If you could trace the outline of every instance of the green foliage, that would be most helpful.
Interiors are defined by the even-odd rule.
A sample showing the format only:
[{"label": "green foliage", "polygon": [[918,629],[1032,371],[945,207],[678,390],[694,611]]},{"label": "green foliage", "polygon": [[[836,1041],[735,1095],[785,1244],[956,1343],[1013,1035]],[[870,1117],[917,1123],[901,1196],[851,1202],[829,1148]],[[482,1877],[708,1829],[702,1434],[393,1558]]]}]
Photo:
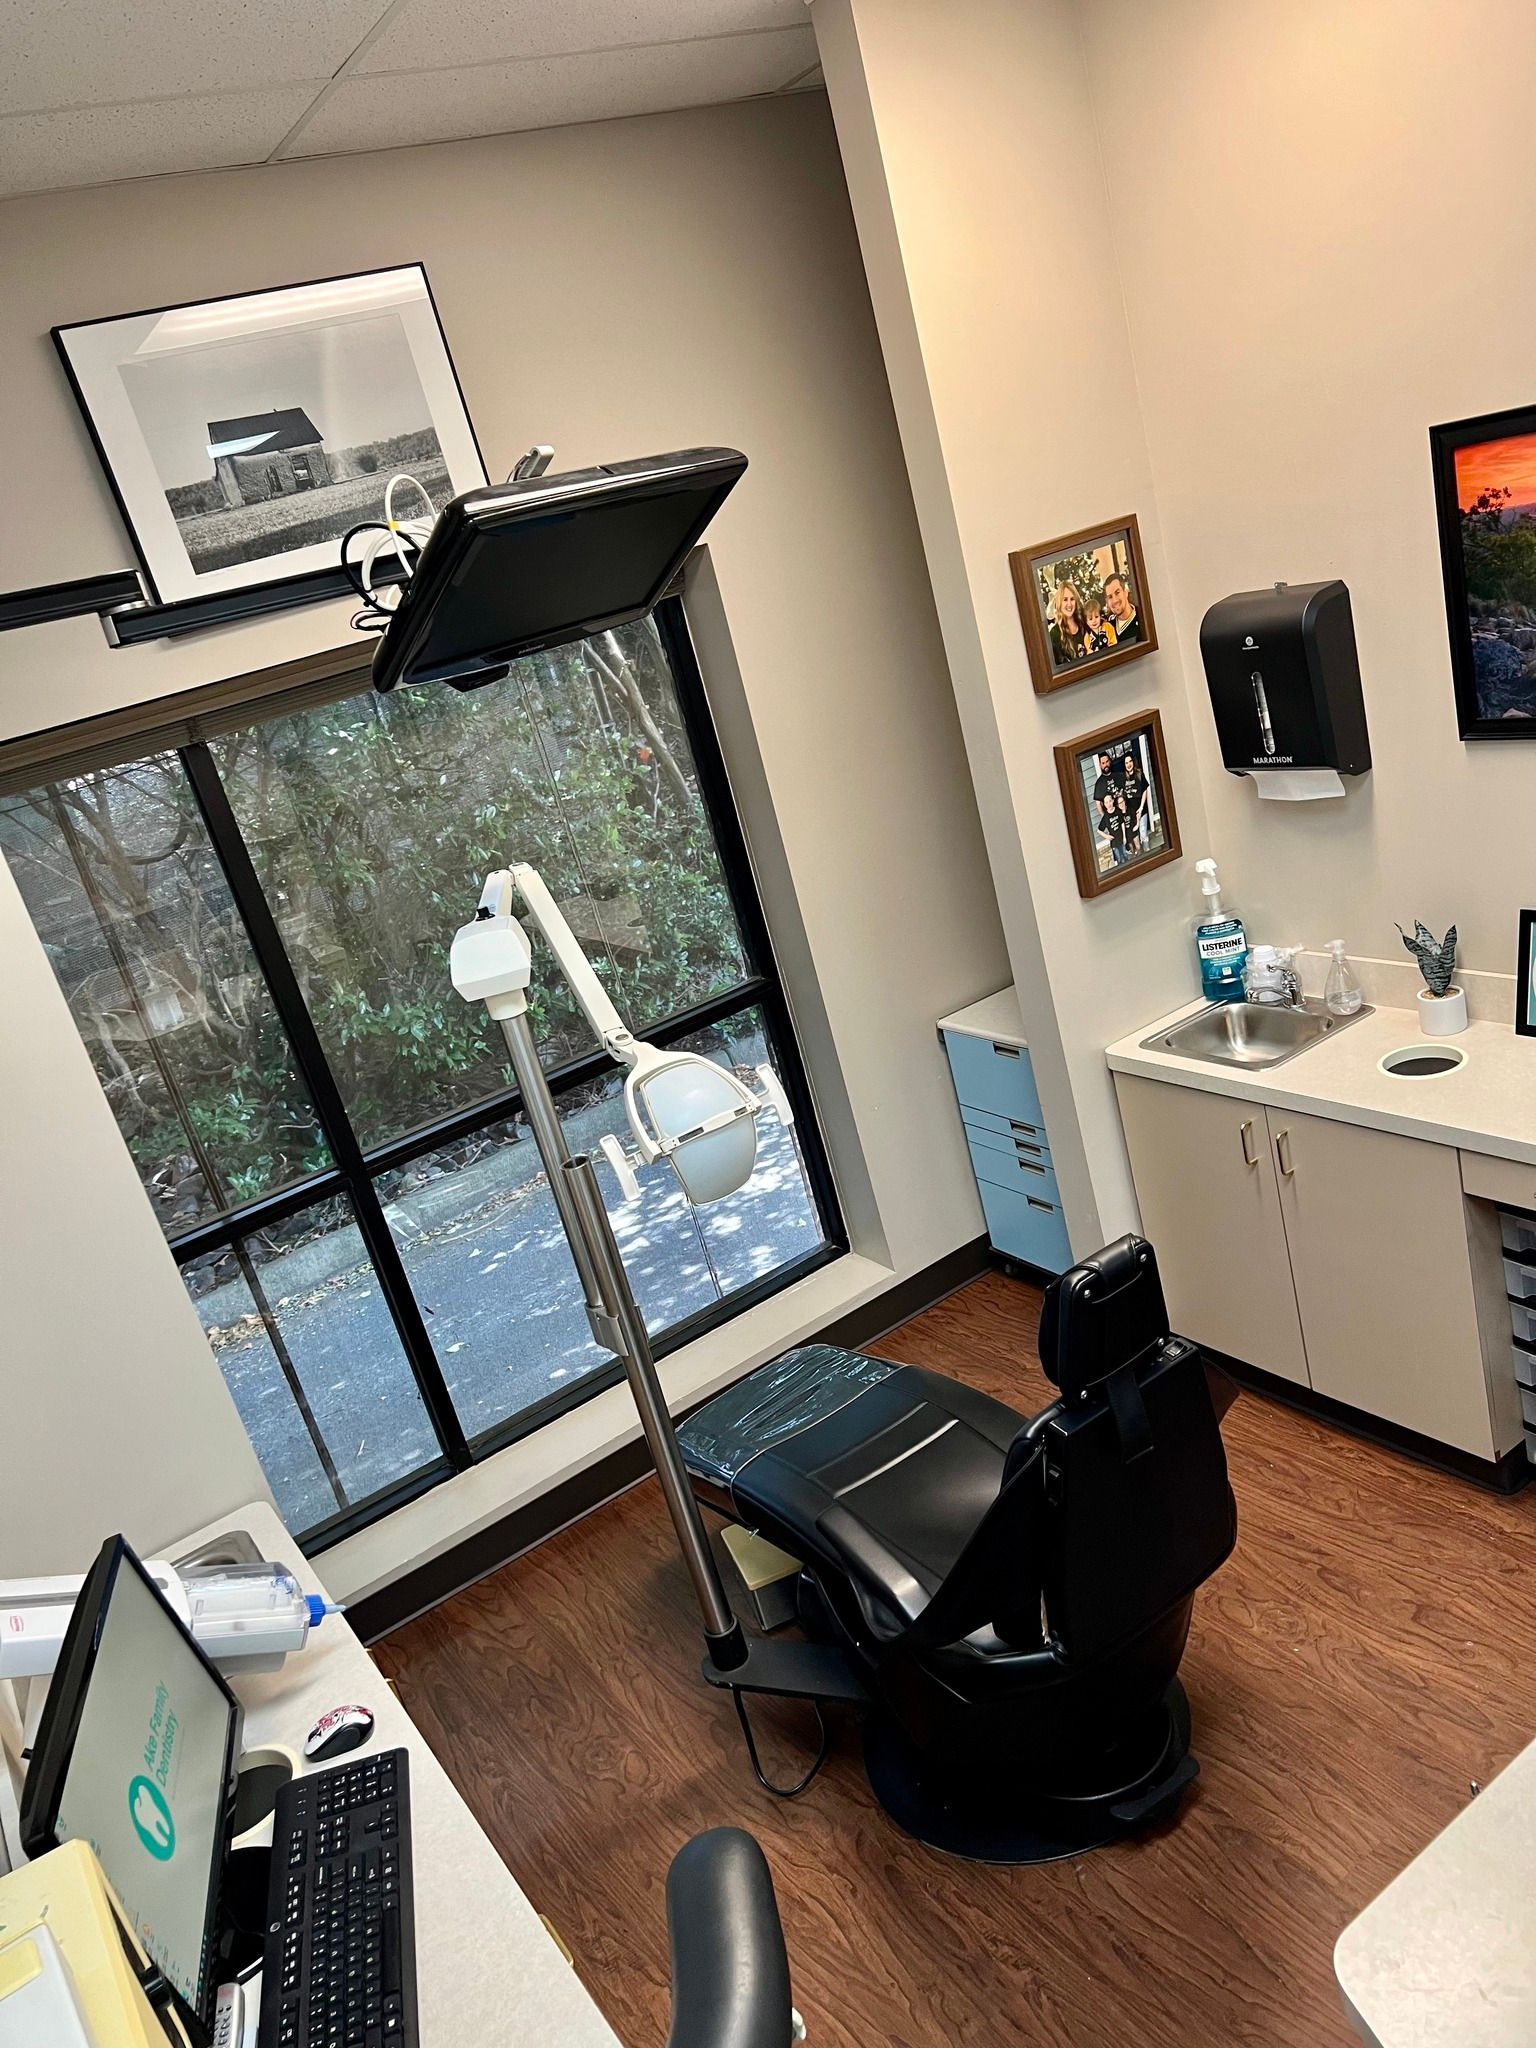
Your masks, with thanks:
[{"label": "green foliage", "polygon": [[[357,697],[248,728],[214,745],[219,767],[341,1091],[364,1145],[373,1145],[501,1091],[511,1080],[499,1034],[448,982],[448,941],[473,908],[486,872],[524,858],[539,866],[629,1021],[640,1029],[740,982],[747,970],[661,647],[648,626],[598,642],[601,664],[578,646],[526,661],[506,681],[463,697],[445,690]],[[57,801],[73,807],[97,900],[107,901],[143,989],[157,976],[180,990],[184,1022],[149,1035],[99,1018],[92,1003],[121,1010],[121,990],[70,847],[54,837],[51,868],[21,877],[137,1162],[173,1231],[207,1210],[196,1153],[203,1151],[227,1200],[244,1201],[324,1167],[330,1155],[173,756],[38,795],[38,817]],[[547,1064],[592,1050],[591,1035],[554,964],[537,946],[530,1009]],[[73,889],[68,916],[60,909],[59,874]]]},{"label": "green foliage", "polygon": [[1413,936],[1408,935],[1398,926],[1405,947],[1418,961],[1427,991],[1435,998],[1444,996],[1451,985],[1454,974],[1457,944],[1457,927],[1453,924],[1448,930],[1443,940],[1437,941],[1423,923],[1416,920]]},{"label": "green foliage", "polygon": [[1536,518],[1525,512],[1510,520],[1508,513],[1509,490],[1496,488],[1484,491],[1461,516],[1463,550],[1468,597],[1490,603],[1536,609]]}]

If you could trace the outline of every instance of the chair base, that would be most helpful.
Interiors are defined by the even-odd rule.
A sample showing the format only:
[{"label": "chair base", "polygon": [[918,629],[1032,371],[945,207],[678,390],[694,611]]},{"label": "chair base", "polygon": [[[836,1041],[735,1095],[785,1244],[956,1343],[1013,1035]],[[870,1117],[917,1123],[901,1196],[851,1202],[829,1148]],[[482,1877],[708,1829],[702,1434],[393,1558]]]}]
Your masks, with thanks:
[{"label": "chair base", "polygon": [[1175,1678],[1149,1724],[1114,1774],[1118,1782],[1076,1795],[1049,1795],[1036,1789],[1011,1791],[983,1773],[961,1778],[927,1758],[886,1715],[871,1716],[865,1727],[865,1768],[871,1788],[884,1811],[905,1832],[929,1846],[967,1860],[1006,1865],[1040,1864],[1073,1857],[1129,1836],[1173,1811],[1199,1767],[1189,1753],[1191,1726],[1187,1696]]}]

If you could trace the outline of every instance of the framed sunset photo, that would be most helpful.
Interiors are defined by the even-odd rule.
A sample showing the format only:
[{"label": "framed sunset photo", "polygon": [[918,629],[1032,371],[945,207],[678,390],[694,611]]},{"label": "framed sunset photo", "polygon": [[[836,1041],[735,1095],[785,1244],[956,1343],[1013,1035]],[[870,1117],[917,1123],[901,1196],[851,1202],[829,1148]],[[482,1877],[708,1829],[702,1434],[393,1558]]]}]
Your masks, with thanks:
[{"label": "framed sunset photo", "polygon": [[1455,696],[1461,739],[1536,739],[1536,406],[1431,428],[1437,511]]}]

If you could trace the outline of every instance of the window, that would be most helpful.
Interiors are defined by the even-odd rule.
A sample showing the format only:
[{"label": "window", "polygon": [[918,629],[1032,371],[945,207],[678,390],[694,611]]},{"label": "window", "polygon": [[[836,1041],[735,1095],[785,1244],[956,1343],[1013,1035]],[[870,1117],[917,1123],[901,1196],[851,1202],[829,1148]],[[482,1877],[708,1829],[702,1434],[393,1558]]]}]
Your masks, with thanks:
[{"label": "window", "polygon": [[[449,985],[446,948],[490,869],[521,857],[538,865],[633,1028],[744,1070],[772,1059],[798,1111],[792,1131],[764,1118],[754,1178],[727,1202],[694,1212],[663,1165],[642,1171],[643,1203],[613,1214],[636,1297],[663,1354],[843,1250],[841,1224],[679,603],[668,599],[651,621],[520,662],[502,682],[463,697],[445,689],[377,697],[356,677],[279,715],[226,714],[221,728],[109,766],[62,764],[53,780],[0,797],[0,840],[288,1525],[315,1550],[616,1381],[620,1369],[592,1343],[576,1276],[498,1035]],[[619,1079],[541,945],[535,944],[533,1022],[574,1150],[624,1128]]]}]

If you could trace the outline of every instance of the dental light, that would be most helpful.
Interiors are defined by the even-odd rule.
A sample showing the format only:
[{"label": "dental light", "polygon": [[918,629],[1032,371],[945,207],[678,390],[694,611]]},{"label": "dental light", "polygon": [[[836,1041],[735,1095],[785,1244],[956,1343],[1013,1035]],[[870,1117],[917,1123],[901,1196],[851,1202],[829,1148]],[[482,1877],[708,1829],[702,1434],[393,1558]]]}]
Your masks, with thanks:
[{"label": "dental light", "polygon": [[[665,1159],[674,1171],[689,1202],[697,1206],[718,1201],[737,1191],[750,1177],[756,1161],[756,1118],[768,1106],[787,1127],[793,1114],[776,1073],[766,1065],[755,1070],[763,1095],[757,1096],[737,1076],[702,1055],[680,1050],[661,1050],[631,1034],[538,872],[527,864],[488,878],[478,922],[508,914],[514,887],[546,941],[599,1041],[627,1071],[623,1099],[636,1151],[642,1165]],[[628,1202],[637,1200],[641,1191],[631,1162],[616,1138],[605,1136],[600,1145]]]}]

